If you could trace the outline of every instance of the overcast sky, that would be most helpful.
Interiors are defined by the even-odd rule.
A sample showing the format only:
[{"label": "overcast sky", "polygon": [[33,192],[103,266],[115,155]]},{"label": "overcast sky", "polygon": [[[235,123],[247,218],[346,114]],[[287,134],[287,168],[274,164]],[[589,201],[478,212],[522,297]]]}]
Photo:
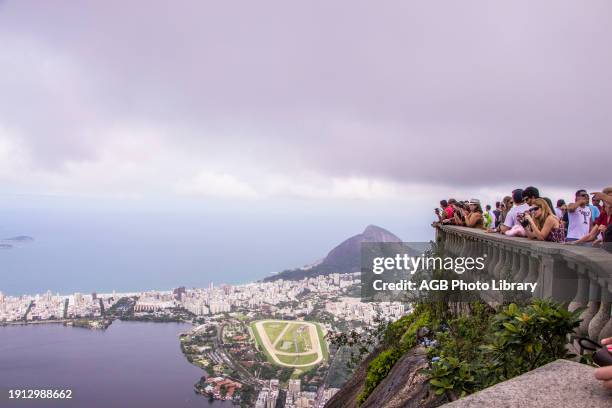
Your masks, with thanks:
[{"label": "overcast sky", "polygon": [[19,195],[135,199],[160,196],[167,200],[241,200],[263,202],[282,199],[308,201],[322,207],[338,201],[402,203],[417,195],[423,202],[446,197],[493,199],[515,187],[536,184],[554,199],[582,187],[597,188],[611,184],[609,164],[612,119],[612,4],[609,0],[573,1],[451,1],[447,2],[327,0],[323,1],[50,1],[0,1],[0,194],[8,198]]}]

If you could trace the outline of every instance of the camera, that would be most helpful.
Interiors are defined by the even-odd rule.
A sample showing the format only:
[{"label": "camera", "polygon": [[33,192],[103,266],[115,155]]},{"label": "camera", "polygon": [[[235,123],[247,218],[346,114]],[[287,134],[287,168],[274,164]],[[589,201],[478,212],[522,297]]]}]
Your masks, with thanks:
[{"label": "camera", "polygon": [[517,221],[524,227],[522,228],[527,228],[529,225],[529,221],[525,219],[525,214],[527,213],[523,212],[525,213],[519,213],[517,216]]}]

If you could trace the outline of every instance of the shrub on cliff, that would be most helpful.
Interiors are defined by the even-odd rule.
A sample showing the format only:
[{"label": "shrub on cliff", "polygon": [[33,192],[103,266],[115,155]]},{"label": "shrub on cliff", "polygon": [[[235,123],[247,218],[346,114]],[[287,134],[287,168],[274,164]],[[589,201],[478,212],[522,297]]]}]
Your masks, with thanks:
[{"label": "shrub on cliff", "polygon": [[358,405],[362,404],[368,397],[376,387],[389,373],[395,364],[406,352],[417,344],[417,333],[421,328],[432,325],[432,317],[429,308],[423,305],[419,305],[414,312],[388,325],[383,336],[383,342],[388,348],[371,361],[368,367],[363,391],[360,394],[357,399]]},{"label": "shrub on cliff", "polygon": [[476,302],[469,304],[469,313],[453,317],[443,302],[428,302],[418,304],[413,312],[392,323],[381,324],[375,333],[356,335],[356,339],[346,335],[338,337],[345,344],[353,344],[358,338],[360,343],[377,344],[384,350],[368,364],[363,390],[356,400],[360,406],[387,376],[403,355],[417,344],[419,329],[426,327],[432,332],[426,336],[436,340],[428,350],[429,357],[435,360],[429,373],[429,384],[437,395],[447,394],[450,399],[469,394],[526,372],[560,358],[569,357],[565,348],[567,336],[579,325],[579,311],[569,312],[561,305],[545,300],[535,300],[530,304],[522,306],[510,304],[497,312],[484,303]]},{"label": "shrub on cliff", "polygon": [[557,359],[569,357],[565,347],[567,337],[579,324],[579,311],[569,312],[562,306],[547,300],[535,300],[531,304],[521,307],[511,304],[495,314],[480,313],[450,321],[448,332],[436,334],[438,345],[430,350],[430,355],[437,355],[441,359],[433,363],[430,373],[430,384],[438,395],[448,393],[451,398],[471,393],[522,374]]},{"label": "shrub on cliff", "polygon": [[401,352],[396,348],[391,348],[382,352],[375,358],[372,361],[368,366],[364,389],[357,398],[358,405],[362,404],[381,381],[386,377],[397,361],[401,356]]}]

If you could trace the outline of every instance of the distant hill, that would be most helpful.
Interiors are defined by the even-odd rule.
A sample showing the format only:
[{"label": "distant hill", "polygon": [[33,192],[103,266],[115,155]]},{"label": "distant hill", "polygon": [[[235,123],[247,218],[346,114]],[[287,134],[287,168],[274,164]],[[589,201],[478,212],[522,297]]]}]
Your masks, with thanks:
[{"label": "distant hill", "polygon": [[17,245],[28,243],[33,241],[35,239],[34,238],[27,236],[18,236],[4,239],[0,239],[0,249],[9,249],[13,248]]},{"label": "distant hill", "polygon": [[4,241],[23,242],[29,242],[34,240],[35,239],[29,236],[25,236],[21,235],[23,236],[18,236],[4,239]]},{"label": "distant hill", "polygon": [[264,281],[272,281],[281,279],[290,280],[299,280],[304,278],[335,273],[348,273],[359,272],[361,268],[361,244],[364,242],[387,242],[398,243],[403,242],[397,236],[385,229],[374,225],[369,225],[363,232],[347,239],[331,250],[323,260],[305,267],[284,271],[274,275],[265,278]]}]

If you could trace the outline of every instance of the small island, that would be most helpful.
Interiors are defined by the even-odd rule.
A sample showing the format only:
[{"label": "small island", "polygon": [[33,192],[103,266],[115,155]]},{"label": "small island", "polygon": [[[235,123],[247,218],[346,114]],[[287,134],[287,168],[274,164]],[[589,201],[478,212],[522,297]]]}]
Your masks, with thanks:
[{"label": "small island", "polygon": [[17,236],[9,238],[0,239],[0,250],[5,249],[12,249],[20,245],[29,243],[35,240],[31,237],[30,236],[20,235],[21,236]]}]

